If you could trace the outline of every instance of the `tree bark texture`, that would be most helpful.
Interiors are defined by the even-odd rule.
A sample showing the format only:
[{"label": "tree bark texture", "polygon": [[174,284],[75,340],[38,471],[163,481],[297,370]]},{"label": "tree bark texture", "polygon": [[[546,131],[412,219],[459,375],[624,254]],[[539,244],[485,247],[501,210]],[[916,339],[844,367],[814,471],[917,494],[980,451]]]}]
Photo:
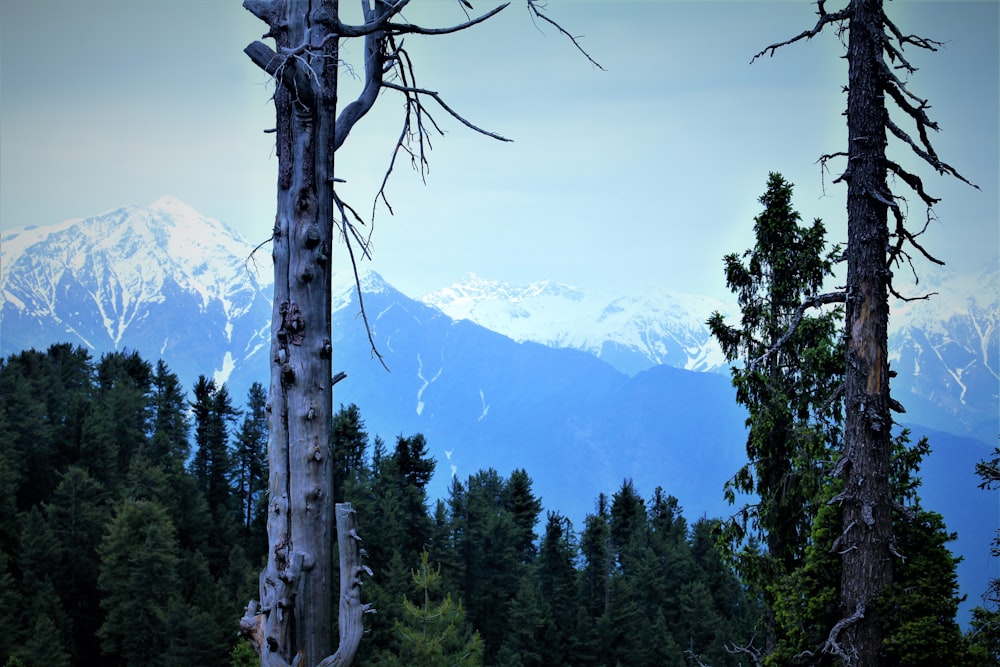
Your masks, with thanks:
[{"label": "tree bark texture", "polygon": [[[254,62],[274,77],[278,171],[277,209],[272,242],[275,275],[271,336],[268,461],[270,469],[267,531],[269,543],[267,564],[260,581],[261,607],[254,631],[263,666],[350,664],[361,633],[360,616],[363,610],[354,587],[357,571],[344,583],[355,593],[338,596],[358,621],[345,623],[357,635],[349,639],[355,647],[333,662],[334,603],[338,598],[333,567],[334,515],[332,488],[332,459],[329,438],[332,423],[331,274],[330,258],[334,213],[333,191],[338,39],[322,26],[321,16],[337,14],[336,0],[246,0],[244,7],[271,27],[266,36],[275,39],[276,51],[258,41],[245,50]],[[344,535],[342,539],[356,550],[355,540]],[[346,558],[356,565],[357,555]]]},{"label": "tree bark texture", "polygon": [[881,664],[882,640],[873,604],[892,579],[891,542],[890,438],[889,383],[887,351],[888,287],[890,276],[886,260],[889,246],[888,205],[892,196],[886,183],[886,110],[878,65],[883,60],[882,0],[854,0],[849,28],[848,138],[847,197],[848,217],[846,335],[846,417],[842,472],[845,484],[842,500],[844,530],[838,547],[843,555],[841,602],[845,623],[843,646],[852,663],[864,667]]}]

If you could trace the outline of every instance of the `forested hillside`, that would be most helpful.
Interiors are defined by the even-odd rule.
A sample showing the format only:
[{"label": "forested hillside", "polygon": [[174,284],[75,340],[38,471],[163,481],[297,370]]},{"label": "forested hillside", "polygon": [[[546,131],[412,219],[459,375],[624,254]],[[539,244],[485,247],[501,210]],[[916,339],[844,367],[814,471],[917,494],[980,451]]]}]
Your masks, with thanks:
[{"label": "forested hillside", "polygon": [[[162,360],[154,364],[129,351],[92,359],[84,349],[56,344],[44,352],[29,350],[8,357],[0,367],[0,595],[4,633],[0,634],[0,662],[9,665],[251,665],[257,658],[235,632],[246,601],[254,597],[265,552],[266,395],[254,384],[242,406],[222,387],[201,376],[188,393]],[[354,503],[371,573],[362,594],[378,613],[367,615],[359,665],[747,665],[763,640],[763,592],[740,577],[718,542],[718,520],[705,517],[689,522],[669,489],[638,489],[627,479],[612,493],[597,491],[593,509],[580,527],[556,511],[544,516],[528,470],[481,470],[465,479],[453,478],[447,498],[431,500],[425,490],[436,468],[423,435],[397,436],[391,444],[368,434],[358,406],[342,406],[334,419],[335,499]],[[955,622],[954,566],[943,546],[949,537],[938,517],[921,511],[904,548],[920,555],[893,594],[890,637],[920,642],[921,656],[900,653],[897,664],[919,664],[928,655],[962,655],[975,633],[963,639]],[[835,565],[819,558],[781,584],[779,613],[803,630],[788,643],[806,649],[835,605]],[[821,521],[813,544],[829,545]]]},{"label": "forested hillside", "polygon": [[[0,459],[2,616],[7,631],[0,635],[0,657],[10,665],[250,665],[253,651],[237,643],[237,623],[247,599],[254,597],[265,550],[266,396],[256,384],[240,408],[225,387],[199,377],[188,398],[178,378],[161,361],[154,365],[133,352],[110,353],[95,361],[84,349],[55,344],[45,352],[30,350],[8,357],[0,369]],[[363,591],[377,613],[368,616],[360,664],[437,665],[449,655],[447,664],[685,665],[685,654],[698,655],[712,664],[740,664],[726,648],[751,642],[759,609],[715,549],[714,520],[703,518],[689,525],[675,499],[662,489],[653,490],[647,502],[629,480],[611,495],[599,494],[593,513],[579,529],[557,512],[544,518],[528,472],[485,470],[452,483],[448,497],[431,505],[425,490],[436,467],[422,435],[400,436],[388,445],[367,435],[359,408],[342,407],[334,420],[335,498],[355,503],[372,574]]]}]

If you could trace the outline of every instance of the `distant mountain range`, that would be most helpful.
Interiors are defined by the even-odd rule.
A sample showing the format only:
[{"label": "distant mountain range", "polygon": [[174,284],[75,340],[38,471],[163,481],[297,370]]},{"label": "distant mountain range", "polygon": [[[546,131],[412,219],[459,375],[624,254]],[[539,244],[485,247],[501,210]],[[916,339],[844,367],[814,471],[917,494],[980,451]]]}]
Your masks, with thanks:
[{"label": "distant mountain range", "polygon": [[[744,461],[745,413],[736,405],[724,361],[703,324],[714,309],[735,317],[735,306],[663,291],[634,295],[598,295],[550,282],[521,286],[472,276],[417,300],[403,295],[374,273],[365,273],[362,286],[375,341],[391,372],[372,359],[351,280],[344,280],[334,297],[334,365],[349,375],[336,389],[335,402],[358,404],[372,435],[425,434],[438,465],[431,494],[444,497],[452,473],[462,478],[489,465],[505,475],[522,466],[531,476],[546,508],[563,512],[579,526],[600,492],[613,493],[628,476],[646,496],[658,485],[679,498],[689,517],[728,515],[720,488]],[[230,228],[169,196],[145,207],[135,206],[51,226],[16,230],[0,238],[0,356],[61,341],[84,346],[95,355],[122,348],[138,350],[148,360],[163,358],[188,388],[202,373],[227,382],[237,403],[254,380],[267,385],[271,268],[267,251],[252,259],[254,247]],[[1000,516],[992,495],[978,489],[972,466],[992,449],[998,435],[998,302],[997,269],[972,276],[938,274],[924,280],[939,297],[900,305],[894,312],[890,354],[898,376],[892,385],[917,433],[929,433],[934,451],[924,468],[926,505],[941,512],[960,537],[954,548],[965,556],[959,578],[973,605],[998,567],[987,548]]]},{"label": "distant mountain range", "polygon": [[552,347],[573,348],[593,354],[623,372],[632,375],[655,366],[664,365],[696,371],[715,371],[725,368],[725,359],[709,333],[706,321],[713,311],[733,314],[733,305],[701,297],[658,290],[636,296],[598,295],[549,281],[542,281],[523,286],[496,280],[489,280],[470,274],[464,280],[434,292],[421,299],[454,319],[467,319],[518,341],[531,341]]},{"label": "distant mountain range", "polygon": [[[714,310],[722,313],[732,322],[738,322],[739,314],[735,304],[660,289],[633,296],[598,295],[549,281],[520,285],[470,275],[459,282],[425,296],[422,300],[457,320],[466,319],[516,340],[589,352],[629,376],[662,364],[694,371],[728,372],[728,365],[705,323]],[[1000,272],[995,264],[971,275],[938,269],[922,276],[921,282],[907,290],[918,300],[893,303],[889,344],[891,365],[898,375],[893,381],[894,396],[909,410],[904,421],[994,442],[1000,430]]]}]

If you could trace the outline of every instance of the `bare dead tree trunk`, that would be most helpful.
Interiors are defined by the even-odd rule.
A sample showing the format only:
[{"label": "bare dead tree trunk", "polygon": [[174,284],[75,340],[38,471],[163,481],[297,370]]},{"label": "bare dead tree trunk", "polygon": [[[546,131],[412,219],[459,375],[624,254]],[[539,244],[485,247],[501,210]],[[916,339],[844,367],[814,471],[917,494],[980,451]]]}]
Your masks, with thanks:
[{"label": "bare dead tree trunk", "polygon": [[888,205],[893,200],[886,181],[887,112],[879,68],[882,58],[882,0],[859,0],[853,4],[847,56],[849,66],[847,107],[849,162],[844,178],[847,182],[848,237],[847,258],[845,437],[841,463],[846,492],[841,496],[844,528],[839,546],[843,556],[841,603],[843,617],[851,622],[845,626],[845,642],[856,664],[865,667],[881,664],[882,636],[873,605],[892,579],[892,502],[890,479],[892,418],[889,407],[889,382],[887,348],[889,267],[887,254],[889,246]]},{"label": "bare dead tree trunk", "polygon": [[[330,254],[334,215],[333,182],[338,40],[315,19],[324,11],[336,13],[336,2],[301,0],[270,2],[247,0],[245,7],[268,24],[278,50],[274,51],[257,41],[246,50],[252,59],[274,77],[278,168],[277,209],[272,241],[275,278],[271,338],[271,377],[269,397],[269,460],[268,560],[260,582],[261,610],[244,623],[260,626],[256,636],[262,665],[317,665],[333,653],[334,600],[344,600],[342,624],[356,635],[342,639],[354,648],[342,653],[336,664],[349,664],[360,639],[362,606],[356,594],[337,596],[333,566],[334,520],[330,435],[332,419],[331,276]],[[340,535],[349,552],[356,541],[348,534]],[[356,580],[355,572],[343,582],[350,587]],[[351,515],[350,533],[356,536]]]},{"label": "bare dead tree trunk", "polygon": [[[817,25],[788,40],[766,47],[754,59],[800,40],[810,39],[832,24],[848,31],[848,149],[819,158],[822,164],[835,157],[847,158],[846,170],[834,182],[847,181],[848,226],[845,337],[845,428],[843,450],[835,472],[844,479],[844,490],[831,501],[842,504],[843,531],[834,544],[843,557],[840,603],[842,616],[829,633],[823,650],[840,658],[846,664],[868,667],[883,664],[882,634],[875,608],[879,596],[892,583],[894,549],[892,528],[891,455],[892,400],[889,394],[889,367],[887,355],[888,295],[902,298],[893,288],[891,267],[912,261],[910,248],[929,261],[942,265],[920,245],[917,238],[922,232],[908,229],[901,197],[889,189],[887,177],[890,172],[930,209],[939,200],[927,194],[921,178],[887,156],[887,134],[892,134],[938,174],[949,174],[972,186],[957,170],[939,159],[927,136],[939,126],[927,116],[928,102],[912,93],[896,71],[917,72],[903,51],[907,46],[935,52],[941,42],[902,32],[885,13],[883,0],[849,0],[843,8],[832,12],[825,10],[826,0],[817,0]],[[888,113],[886,98],[916,129],[916,139],[898,125]],[[890,226],[889,213],[896,224]]]},{"label": "bare dead tree trunk", "polygon": [[[328,667],[351,664],[361,638],[364,607],[359,598],[360,574],[367,569],[359,562],[358,538],[350,505],[337,505],[341,592],[334,593],[332,459],[329,439],[332,421],[332,386],[343,374],[332,375],[330,254],[334,233],[342,236],[354,262],[356,246],[365,257],[368,244],[353,226],[361,217],[335,193],[334,155],[359,120],[368,113],[384,88],[396,91],[405,99],[403,129],[376,200],[385,198],[384,188],[396,156],[405,151],[425,166],[429,131],[439,129],[423,102],[428,98],[472,130],[499,139],[503,138],[474,126],[445,104],[438,93],[416,86],[413,64],[400,39],[405,34],[441,35],[472,27],[499,13],[507,4],[470,19],[447,28],[424,28],[399,16],[410,0],[360,0],[365,23],[351,26],[340,21],[338,0],[244,0],[243,6],[270,27],[264,37],[274,39],[275,49],[257,40],[244,50],[254,63],[274,78],[278,167],[277,210],[272,240],[275,277],[272,319],[268,458],[270,469],[268,519],[268,561],[260,581],[260,603],[250,602],[240,629],[253,638],[264,667]],[[364,38],[364,85],[358,97],[338,111],[338,76],[340,40],[348,38]],[[579,43],[544,14],[543,8],[527,0],[530,13],[561,30],[582,53]],[[339,600],[340,647],[333,653],[333,600]]]}]

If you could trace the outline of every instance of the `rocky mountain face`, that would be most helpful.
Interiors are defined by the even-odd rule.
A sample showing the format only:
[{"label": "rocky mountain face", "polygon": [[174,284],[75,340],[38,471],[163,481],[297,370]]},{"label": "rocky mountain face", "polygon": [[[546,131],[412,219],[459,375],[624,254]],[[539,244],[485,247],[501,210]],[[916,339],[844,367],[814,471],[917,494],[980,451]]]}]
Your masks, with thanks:
[{"label": "rocky mountain face", "polygon": [[[335,389],[336,403],[357,403],[372,435],[424,434],[439,467],[429,491],[445,497],[452,474],[461,478],[489,466],[506,475],[516,468],[527,469],[546,508],[561,511],[579,527],[600,492],[613,493],[629,476],[645,496],[658,485],[679,498],[688,516],[725,516],[733,511],[722,501],[721,486],[744,460],[744,412],[736,404],[724,363],[703,323],[714,309],[735,317],[734,307],[701,298],[659,291],[627,296],[597,295],[547,281],[523,286],[471,277],[416,301],[402,294],[373,273],[363,274],[362,288],[374,340],[390,371],[373,359],[351,280],[340,280],[334,299],[334,367],[349,374]],[[253,246],[228,227],[167,196],[147,207],[130,207],[49,227],[16,230],[0,239],[0,356],[64,341],[87,348],[95,356],[114,349],[135,349],[150,361],[163,358],[187,388],[202,374],[227,382],[238,405],[253,380],[267,385],[271,270],[267,248],[252,262]],[[893,311],[891,351],[895,394],[909,410],[902,419],[930,437],[934,452],[924,466],[922,496],[960,535],[954,549],[967,557],[958,574],[973,605],[993,572],[987,549],[998,520],[995,498],[977,488],[972,466],[994,447],[998,431],[998,288],[996,267],[973,276],[929,275],[922,285],[939,296],[897,305]]]},{"label": "rocky mountain face", "polygon": [[960,274],[952,270],[938,270],[907,291],[913,296],[928,295],[926,299],[897,303],[892,312],[890,340],[890,356],[892,367],[900,374],[894,381],[894,390],[915,421],[935,429],[968,434],[987,442],[996,442],[1000,429],[998,418],[1000,409],[1000,272],[994,264],[973,274]]},{"label": "rocky mountain face", "polygon": [[[661,364],[696,371],[727,372],[727,363],[704,323],[715,310],[735,322],[739,315],[735,305],[701,297],[655,289],[636,296],[609,297],[546,281],[520,286],[470,275],[459,282],[425,296],[422,300],[457,320],[465,319],[514,339],[589,352],[630,376]],[[931,295],[927,298],[893,304],[889,344],[892,367],[899,374],[893,382],[894,393],[908,410],[903,421],[992,441],[1000,431],[997,408],[1000,403],[1000,283],[996,265],[969,276],[943,271],[932,272],[908,290],[911,296]]]},{"label": "rocky mountain face", "polygon": [[187,386],[201,373],[224,381],[268,345],[270,312],[270,258],[264,251],[259,272],[251,255],[255,247],[221,222],[207,218],[174,197],[165,197],[146,207],[132,206],[85,219],[72,220],[53,226],[17,230],[0,239],[0,353],[4,355],[31,347],[43,347],[57,340],[83,346],[97,355],[107,350],[137,349],[150,359],[165,358]]},{"label": "rocky mountain face", "polygon": [[470,274],[461,281],[427,295],[421,299],[455,319],[467,319],[518,341],[531,341],[552,347],[572,348],[591,353],[622,372],[632,375],[655,366],[664,365],[696,371],[725,370],[725,360],[719,348],[712,340],[705,322],[714,311],[733,313],[734,306],[702,297],[659,290],[631,296],[595,294],[546,280],[522,286],[495,280],[489,280]]}]

